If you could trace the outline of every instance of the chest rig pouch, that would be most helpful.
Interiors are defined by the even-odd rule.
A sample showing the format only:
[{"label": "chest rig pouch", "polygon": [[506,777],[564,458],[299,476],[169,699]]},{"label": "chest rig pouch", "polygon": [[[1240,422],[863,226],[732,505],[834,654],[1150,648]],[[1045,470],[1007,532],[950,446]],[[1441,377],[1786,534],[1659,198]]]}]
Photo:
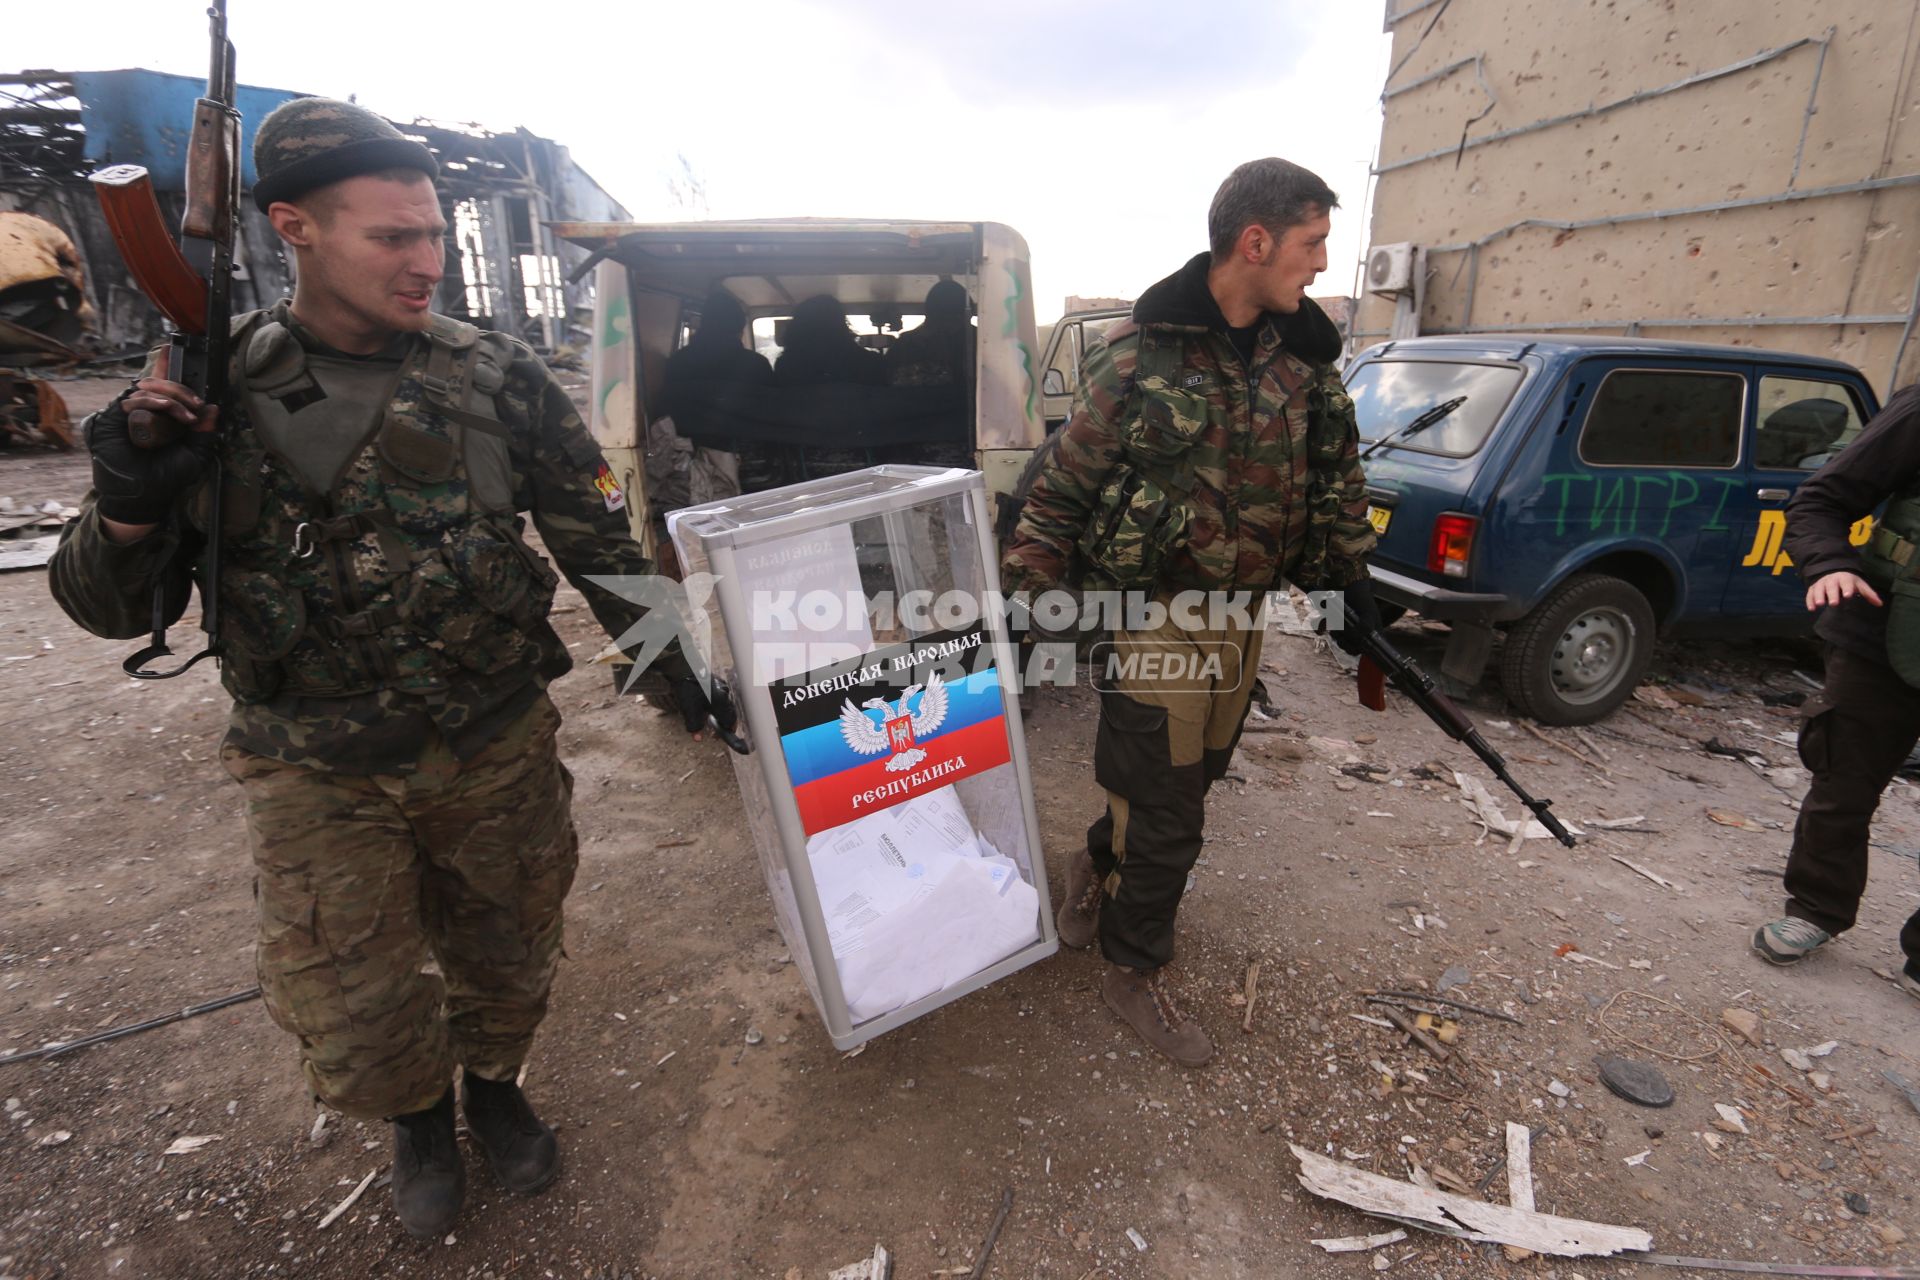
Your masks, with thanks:
[{"label": "chest rig pouch", "polygon": [[1182,361],[1182,333],[1151,327],[1139,330],[1134,389],[1118,426],[1122,458],[1101,488],[1090,521],[1075,549],[1093,576],[1126,590],[1156,585],[1170,558],[1185,545],[1194,519],[1190,498],[1194,482],[1193,451],[1206,430],[1212,408],[1205,397],[1180,389],[1176,384]]},{"label": "chest rig pouch", "polygon": [[1308,518],[1302,551],[1293,573],[1293,580],[1305,590],[1318,590],[1347,585],[1328,581],[1328,563],[1335,526],[1341,516],[1343,459],[1358,437],[1354,405],[1336,372],[1329,366],[1316,368],[1307,391],[1307,420],[1305,438],[1308,472],[1305,500]]},{"label": "chest rig pouch", "polygon": [[318,413],[325,396],[277,310],[254,317],[239,351],[237,414],[222,438],[229,568],[222,575],[228,659],[223,675],[232,693],[246,703],[279,695],[346,696],[386,687],[432,697],[456,674],[493,675],[519,665],[549,666],[558,643],[544,621],[558,578],[520,536],[509,431],[496,404],[514,353],[508,340],[440,316],[402,364],[364,436],[324,495],[302,485],[287,462],[266,446],[260,422],[299,429],[301,413]]},{"label": "chest rig pouch", "polygon": [[1920,490],[1908,490],[1892,498],[1861,549],[1865,576],[1885,600],[1887,612],[1886,643],[1890,665],[1906,683],[1920,688]]}]

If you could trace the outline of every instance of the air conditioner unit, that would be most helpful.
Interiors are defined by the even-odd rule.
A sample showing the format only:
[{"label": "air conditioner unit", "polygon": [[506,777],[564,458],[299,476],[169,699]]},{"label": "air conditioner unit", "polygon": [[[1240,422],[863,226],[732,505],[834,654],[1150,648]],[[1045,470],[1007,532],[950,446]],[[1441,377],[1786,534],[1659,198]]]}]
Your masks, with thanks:
[{"label": "air conditioner unit", "polygon": [[1410,291],[1413,286],[1413,276],[1416,253],[1412,243],[1396,243],[1376,246],[1369,253],[1366,271],[1368,292],[1392,295]]}]

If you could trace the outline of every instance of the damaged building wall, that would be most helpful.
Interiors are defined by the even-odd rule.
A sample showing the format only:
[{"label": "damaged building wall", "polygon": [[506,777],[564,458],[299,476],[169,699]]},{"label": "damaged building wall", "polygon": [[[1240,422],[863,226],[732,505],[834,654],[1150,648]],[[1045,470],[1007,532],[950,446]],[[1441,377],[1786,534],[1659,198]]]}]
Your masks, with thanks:
[{"label": "damaged building wall", "polygon": [[[203,81],[138,69],[103,72],[34,71],[0,75],[0,209],[32,213],[67,231],[79,248],[98,319],[97,343],[113,353],[156,342],[162,334],[162,318],[135,288],[106,229],[86,175],[107,164],[138,163],[150,169],[164,216],[178,220],[185,160],[180,147]],[[430,148],[442,168],[440,191],[449,226],[447,269],[435,309],[522,336],[541,348],[556,349],[591,326],[591,281],[566,283],[585,251],[555,239],[543,224],[560,220],[624,220],[628,212],[572,161],[567,148],[523,130],[496,134],[474,126],[416,121],[395,126]],[[292,292],[292,263],[264,215],[246,198],[242,202],[234,297],[237,309],[261,308]],[[244,180],[251,182],[252,129],[278,103],[301,94],[242,85]]]},{"label": "damaged building wall", "polygon": [[1779,348],[1841,358],[1859,366],[1883,393],[1920,375],[1920,112],[1916,112],[1917,6],[1910,0],[1757,1],[1729,9],[1664,0],[1581,0],[1556,6],[1551,23],[1512,0],[1388,0],[1393,57],[1385,90],[1369,249],[1407,242],[1424,251],[1417,292],[1373,293],[1363,271],[1355,344],[1361,348],[1408,329],[1417,309],[1419,332],[1533,331],[1618,333]]}]

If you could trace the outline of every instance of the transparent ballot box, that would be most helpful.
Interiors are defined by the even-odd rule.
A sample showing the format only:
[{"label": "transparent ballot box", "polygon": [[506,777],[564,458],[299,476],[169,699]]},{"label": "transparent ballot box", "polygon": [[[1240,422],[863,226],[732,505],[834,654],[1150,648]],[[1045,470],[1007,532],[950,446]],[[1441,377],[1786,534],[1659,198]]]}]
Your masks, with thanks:
[{"label": "transparent ballot box", "polygon": [[704,603],[714,669],[732,687],[753,752],[731,757],[780,928],[836,1047],[846,1050],[1045,957],[1057,949],[1019,714],[1019,665],[998,608],[997,559],[982,476],[974,471],[908,466],[881,466],[676,511],[668,520],[692,604]]}]

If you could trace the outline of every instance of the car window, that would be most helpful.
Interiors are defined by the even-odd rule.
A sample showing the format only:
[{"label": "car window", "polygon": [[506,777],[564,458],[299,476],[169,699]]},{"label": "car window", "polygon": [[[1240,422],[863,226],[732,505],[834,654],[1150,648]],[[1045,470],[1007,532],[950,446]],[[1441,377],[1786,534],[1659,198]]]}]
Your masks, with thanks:
[{"label": "car window", "polygon": [[1608,374],[1595,394],[1582,431],[1579,449],[1581,458],[1590,465],[1725,468],[1737,463],[1746,380],[1740,374],[1699,371],[1616,370]]},{"label": "car window", "polygon": [[1864,424],[1857,402],[1847,385],[1828,381],[1772,375],[1761,377],[1753,462],[1759,468],[1812,471],[1819,468],[1859,434]]},{"label": "car window", "polygon": [[1060,373],[1060,383],[1064,390],[1056,394],[1077,394],[1081,370],[1088,346],[1097,338],[1102,336],[1123,317],[1107,317],[1068,323],[1056,350],[1049,370]]},{"label": "car window", "polygon": [[1054,394],[1072,394],[1077,391],[1080,367],[1082,330],[1080,325],[1073,324],[1065,327],[1054,350],[1053,361],[1048,371],[1058,374],[1058,384],[1063,390]]},{"label": "car window", "polygon": [[1463,402],[1430,425],[1382,450],[1381,454],[1400,448],[1457,457],[1472,455],[1484,443],[1522,379],[1522,370],[1512,366],[1455,362],[1383,359],[1364,363],[1350,373],[1346,389],[1354,401],[1360,438],[1368,444],[1403,430],[1420,415],[1459,398]]}]

